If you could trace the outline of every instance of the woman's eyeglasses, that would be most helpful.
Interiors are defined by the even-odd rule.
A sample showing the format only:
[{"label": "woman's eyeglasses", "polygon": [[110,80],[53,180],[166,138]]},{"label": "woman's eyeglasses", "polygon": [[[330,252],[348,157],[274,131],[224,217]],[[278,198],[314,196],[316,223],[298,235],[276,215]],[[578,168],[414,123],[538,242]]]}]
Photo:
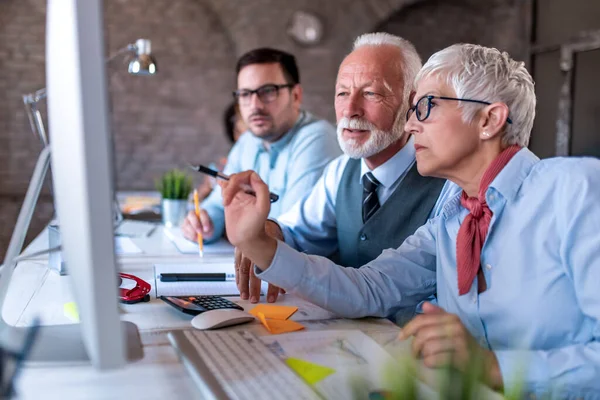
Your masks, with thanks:
[{"label": "woman's eyeglasses", "polygon": [[295,84],[266,84],[254,90],[244,89],[233,92],[234,98],[238,101],[240,105],[248,105],[251,101],[253,94],[256,94],[262,103],[269,103],[277,99],[280,89],[285,88],[291,88],[295,86]]},{"label": "woman's eyeglasses", "polygon": [[[456,98],[440,96],[427,95],[420,98],[415,105],[409,108],[406,115],[406,120],[408,121],[413,113],[415,113],[418,121],[422,121],[426,120],[429,116],[431,111],[433,99],[446,100],[462,101],[482,104],[487,105],[493,104],[485,101],[477,100],[460,98]],[[512,120],[509,118],[507,118],[507,122],[512,125]]]}]

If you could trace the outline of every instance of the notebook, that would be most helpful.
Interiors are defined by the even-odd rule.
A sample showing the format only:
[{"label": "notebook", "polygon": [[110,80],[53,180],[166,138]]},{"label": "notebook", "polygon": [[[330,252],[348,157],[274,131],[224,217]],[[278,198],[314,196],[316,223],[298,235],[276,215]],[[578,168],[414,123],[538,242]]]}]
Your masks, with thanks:
[{"label": "notebook", "polygon": [[[219,282],[162,282],[159,274],[166,273],[218,273],[235,274],[233,260],[229,259],[205,261],[200,259],[198,263],[176,264],[154,264],[154,285],[156,297],[165,296],[184,296],[188,295],[192,296],[205,295],[232,296],[239,296],[239,292],[235,280]],[[262,282],[261,289],[261,295],[265,294],[269,283]]]},{"label": "notebook", "polygon": [[[179,227],[170,228],[164,227],[164,234],[168,237],[181,254],[198,254],[198,243],[190,241],[184,238],[182,231]],[[222,239],[214,243],[206,244],[205,243],[203,248],[204,254],[229,254],[233,255],[234,251],[234,247],[224,239]]]}]

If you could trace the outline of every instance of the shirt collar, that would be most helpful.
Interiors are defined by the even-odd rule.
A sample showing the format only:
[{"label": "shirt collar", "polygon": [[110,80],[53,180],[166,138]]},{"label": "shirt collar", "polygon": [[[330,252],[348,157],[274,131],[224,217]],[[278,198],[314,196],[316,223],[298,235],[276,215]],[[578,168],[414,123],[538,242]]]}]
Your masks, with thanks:
[{"label": "shirt collar", "polygon": [[367,172],[371,172],[382,185],[384,187],[389,187],[395,183],[398,179],[401,176],[411,167],[415,160],[415,156],[416,152],[414,146],[414,139],[412,134],[405,145],[393,156],[383,164],[371,171],[362,157],[361,162],[361,169],[360,180],[362,183],[362,178]]},{"label": "shirt collar", "polygon": [[523,148],[518,152],[517,152],[504,168],[500,172],[495,178],[490,185],[490,188],[494,188],[499,193],[508,200],[513,200],[521,187],[523,182],[530,173],[535,164],[541,160],[527,148]]},{"label": "shirt collar", "polygon": [[[486,194],[488,204],[491,203],[489,197],[490,189],[498,193],[507,200],[513,200],[516,196],[524,181],[529,174],[534,166],[540,159],[526,147],[517,152],[513,157],[491,183]],[[448,200],[443,208],[443,214],[446,219],[459,212],[461,208],[460,203],[462,191]]]}]

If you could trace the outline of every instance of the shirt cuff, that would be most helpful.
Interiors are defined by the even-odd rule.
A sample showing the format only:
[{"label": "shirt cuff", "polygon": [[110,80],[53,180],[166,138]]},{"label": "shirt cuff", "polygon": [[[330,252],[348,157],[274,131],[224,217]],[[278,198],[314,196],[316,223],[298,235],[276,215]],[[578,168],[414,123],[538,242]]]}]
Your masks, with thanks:
[{"label": "shirt cuff", "polygon": [[286,290],[290,290],[298,286],[303,279],[304,272],[306,267],[305,262],[305,255],[295,250],[285,243],[277,240],[277,248],[273,260],[269,267],[264,272],[255,265],[254,268],[255,275],[259,278]]}]

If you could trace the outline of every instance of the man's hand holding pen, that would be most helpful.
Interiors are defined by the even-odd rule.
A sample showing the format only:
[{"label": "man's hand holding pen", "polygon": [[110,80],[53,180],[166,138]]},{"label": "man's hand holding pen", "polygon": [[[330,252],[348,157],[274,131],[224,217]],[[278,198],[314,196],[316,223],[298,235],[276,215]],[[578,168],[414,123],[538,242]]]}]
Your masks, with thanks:
[{"label": "man's hand holding pen", "polygon": [[[213,170],[202,165],[195,165],[189,164],[189,166],[192,170],[203,173],[218,179],[226,181],[230,179],[230,177],[226,175],[221,172]],[[247,194],[255,195],[254,191],[250,185],[245,183],[241,183],[240,186]],[[269,198],[271,203],[275,202],[279,199],[279,195],[273,193],[269,193]]]},{"label": "man's hand holding pen", "polygon": [[[277,247],[277,241],[265,232],[265,223],[270,211],[270,195],[268,187],[254,171],[246,171],[238,174],[231,175],[228,181],[222,180],[218,182],[222,189],[223,203],[225,210],[225,221],[227,234],[230,242],[249,258],[262,270],[268,268],[272,261]],[[248,194],[246,188],[250,186],[255,195]]]}]

